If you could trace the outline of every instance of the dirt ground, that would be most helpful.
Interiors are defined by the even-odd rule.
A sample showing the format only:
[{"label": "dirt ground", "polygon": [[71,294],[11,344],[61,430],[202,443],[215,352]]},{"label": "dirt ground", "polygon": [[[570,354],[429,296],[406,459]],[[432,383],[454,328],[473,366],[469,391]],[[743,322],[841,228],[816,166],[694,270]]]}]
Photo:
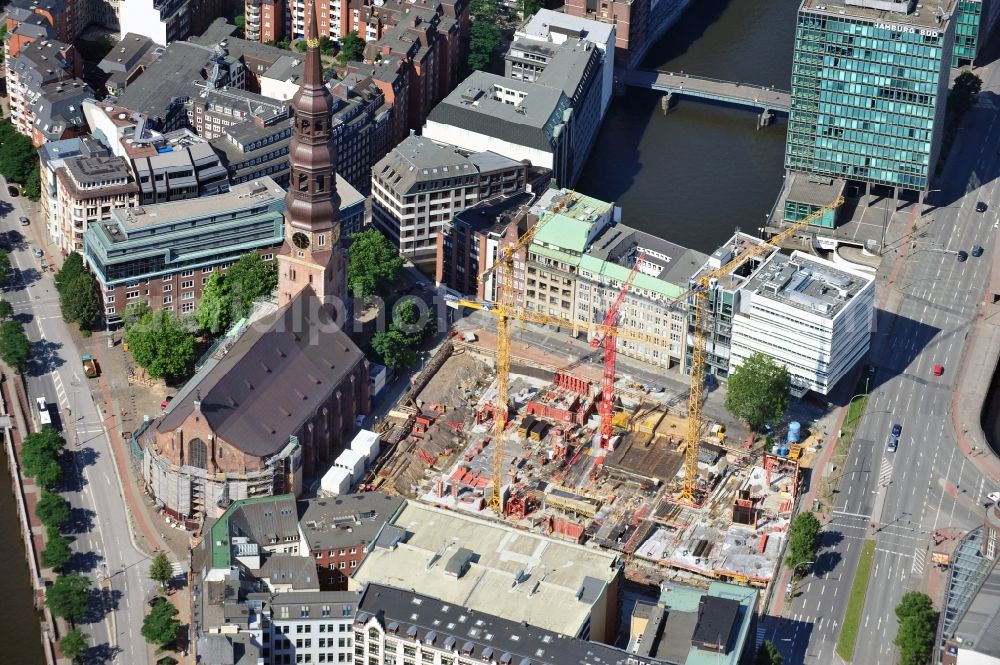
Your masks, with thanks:
[{"label": "dirt ground", "polygon": [[452,355],[434,375],[423,390],[419,393],[418,400],[426,406],[433,404],[441,404],[450,410],[474,405],[474,401],[489,384],[492,379],[491,370],[486,363],[465,352],[460,352]]}]

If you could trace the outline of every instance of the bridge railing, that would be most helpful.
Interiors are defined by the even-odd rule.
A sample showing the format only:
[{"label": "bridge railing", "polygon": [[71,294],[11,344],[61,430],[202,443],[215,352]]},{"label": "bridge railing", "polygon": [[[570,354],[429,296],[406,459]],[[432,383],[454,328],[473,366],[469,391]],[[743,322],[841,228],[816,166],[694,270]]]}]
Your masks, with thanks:
[{"label": "bridge railing", "polygon": [[764,86],[756,84],[746,84],[738,82],[697,75],[693,75],[683,72],[676,72],[664,70],[634,70],[638,73],[643,71],[652,72],[659,74],[664,74],[675,77],[721,84],[733,85],[738,87],[754,89],[765,91],[771,91],[779,93],[790,94],[790,91],[777,88],[773,86]]}]

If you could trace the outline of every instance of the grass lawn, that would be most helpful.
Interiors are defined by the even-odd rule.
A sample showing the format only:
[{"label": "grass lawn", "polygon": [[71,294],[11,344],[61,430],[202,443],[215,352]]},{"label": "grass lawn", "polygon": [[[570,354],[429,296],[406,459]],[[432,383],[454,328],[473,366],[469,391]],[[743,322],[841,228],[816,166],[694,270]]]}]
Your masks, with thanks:
[{"label": "grass lawn", "polygon": [[875,544],[873,538],[865,541],[851,589],[847,608],[836,648],[836,652],[846,661],[852,661],[860,622],[865,601],[866,593],[873,564]]}]

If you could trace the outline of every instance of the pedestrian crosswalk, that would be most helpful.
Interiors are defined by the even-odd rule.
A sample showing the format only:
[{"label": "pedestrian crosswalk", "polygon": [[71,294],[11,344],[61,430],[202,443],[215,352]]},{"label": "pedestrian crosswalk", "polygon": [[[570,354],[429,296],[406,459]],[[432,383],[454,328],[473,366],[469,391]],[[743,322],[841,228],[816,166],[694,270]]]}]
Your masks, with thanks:
[{"label": "pedestrian crosswalk", "polygon": [[172,576],[174,578],[185,577],[187,572],[187,564],[183,562],[178,562],[171,564]]},{"label": "pedestrian crosswalk", "polygon": [[764,640],[766,633],[766,628],[760,625],[758,625],[756,632],[755,649],[759,649]]},{"label": "pedestrian crosswalk", "polygon": [[924,571],[926,554],[926,549],[917,549],[914,553],[911,571],[913,576],[918,578],[922,576]]},{"label": "pedestrian crosswalk", "polygon": [[880,470],[878,483],[880,487],[888,484],[891,480],[893,468],[887,457],[883,457]]}]

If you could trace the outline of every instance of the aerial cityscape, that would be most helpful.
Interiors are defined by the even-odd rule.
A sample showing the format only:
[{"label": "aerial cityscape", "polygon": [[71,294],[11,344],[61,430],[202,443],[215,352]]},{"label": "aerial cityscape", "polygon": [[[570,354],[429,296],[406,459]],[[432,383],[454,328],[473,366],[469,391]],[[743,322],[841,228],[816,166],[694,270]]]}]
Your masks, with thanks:
[{"label": "aerial cityscape", "polygon": [[0,0],[0,422],[7,473],[0,475],[1,620],[8,663],[23,665],[296,665],[1000,665],[1000,191],[1000,0]]}]

